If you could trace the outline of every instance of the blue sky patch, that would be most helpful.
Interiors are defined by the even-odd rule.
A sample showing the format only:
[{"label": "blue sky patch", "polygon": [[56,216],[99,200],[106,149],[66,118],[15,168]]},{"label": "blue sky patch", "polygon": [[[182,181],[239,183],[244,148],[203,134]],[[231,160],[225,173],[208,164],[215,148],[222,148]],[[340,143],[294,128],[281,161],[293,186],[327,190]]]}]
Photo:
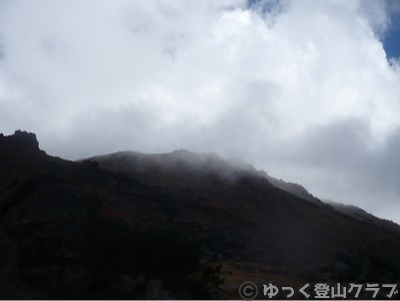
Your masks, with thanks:
[{"label": "blue sky patch", "polygon": [[388,59],[395,58],[399,58],[400,56],[400,16],[398,15],[394,15],[393,17],[392,15],[391,25],[383,40],[383,45]]}]

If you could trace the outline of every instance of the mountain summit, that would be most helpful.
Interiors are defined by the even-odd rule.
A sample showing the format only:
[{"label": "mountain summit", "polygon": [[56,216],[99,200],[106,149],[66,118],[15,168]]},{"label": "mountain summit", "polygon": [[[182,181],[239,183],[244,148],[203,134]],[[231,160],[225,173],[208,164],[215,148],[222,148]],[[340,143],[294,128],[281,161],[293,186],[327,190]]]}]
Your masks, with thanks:
[{"label": "mountain summit", "polygon": [[27,149],[35,151],[40,151],[39,144],[39,143],[34,133],[18,130],[17,129],[13,135],[5,136],[1,133],[0,134],[0,145],[2,145],[2,147],[13,147],[21,149]]}]

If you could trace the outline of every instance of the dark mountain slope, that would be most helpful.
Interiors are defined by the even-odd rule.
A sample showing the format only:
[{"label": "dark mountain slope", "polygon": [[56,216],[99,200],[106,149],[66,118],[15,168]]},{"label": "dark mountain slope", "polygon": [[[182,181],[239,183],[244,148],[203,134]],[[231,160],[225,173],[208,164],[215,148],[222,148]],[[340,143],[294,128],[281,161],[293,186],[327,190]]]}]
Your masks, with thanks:
[{"label": "dark mountain slope", "polygon": [[[260,285],[272,281],[280,285],[301,286],[305,281],[352,282],[398,282],[400,277],[400,237],[396,232],[342,213],[321,202],[313,203],[273,186],[267,179],[244,168],[239,168],[223,161],[215,155],[200,155],[182,151],[159,155],[147,155],[131,152],[103,156],[81,162],[72,162],[48,156],[36,146],[31,148],[11,141],[15,138],[1,137],[0,145],[0,298],[54,299],[119,298],[133,299],[142,298],[238,298],[238,286],[245,281],[252,281]],[[29,137],[28,133],[20,132],[13,136]],[[226,277],[224,284],[220,286],[222,277]],[[93,161],[99,161],[99,167]]]},{"label": "dark mountain slope", "polygon": [[[190,231],[179,229],[179,218],[175,224],[169,220],[168,206],[162,206],[164,196],[171,198],[171,192],[156,186],[143,185],[137,180],[93,168],[85,164],[76,163],[48,156],[37,148],[28,148],[12,142],[17,133],[0,144],[0,293],[0,299],[121,299],[192,298],[201,299],[219,297],[209,287],[214,281],[212,277],[201,274],[204,269],[199,242],[192,239]],[[22,136],[29,137],[28,133],[21,132]]]},{"label": "dark mountain slope", "polygon": [[[315,197],[311,194],[302,186],[298,184],[294,183],[286,182],[281,179],[277,179],[269,175],[263,170],[256,170],[252,165],[248,164],[241,160],[235,160],[233,164],[253,174],[266,179],[274,186],[281,189],[293,194],[297,196],[305,199],[313,203],[321,205],[321,200]],[[340,212],[348,215],[354,218],[376,225],[380,227],[385,228],[389,231],[400,233],[400,226],[397,224],[391,221],[378,218],[375,216],[356,206],[352,205],[346,205],[341,203],[328,200],[323,200],[322,202],[330,206]]]},{"label": "dark mountain slope", "polygon": [[223,160],[214,154],[197,154],[184,150],[178,150],[171,153],[163,154],[153,154],[149,155],[136,152],[120,152],[104,156],[98,156],[91,159],[101,162],[102,167],[111,170],[123,172],[136,175],[142,179],[154,183],[167,183],[182,187],[194,185],[196,181],[200,183],[205,176],[216,175],[228,181],[234,181],[243,176],[247,176],[261,178],[265,178],[269,183],[278,188],[325,208],[333,208],[342,213],[363,221],[385,228],[389,231],[400,232],[400,226],[390,221],[380,219],[355,206],[343,204],[331,201],[322,201],[311,194],[302,186],[298,184],[286,182],[281,179],[277,179],[271,176],[264,171],[255,169],[252,165],[238,159],[227,161]]},{"label": "dark mountain slope", "polygon": [[[228,235],[223,233],[222,218],[217,212],[212,212],[216,218],[212,220],[213,232],[221,234],[218,240],[225,253],[220,258],[228,264],[238,265],[242,262],[255,262],[258,267],[285,269],[284,277],[286,281],[324,280],[347,281],[365,280],[371,278],[397,281],[400,277],[398,268],[400,263],[399,250],[399,226],[374,217],[370,220],[362,220],[347,213],[341,212],[315,198],[299,185],[283,182],[245,165],[239,167],[228,164],[213,154],[195,154],[181,150],[169,154],[155,155],[147,155],[131,152],[124,152],[93,158],[105,169],[123,172],[140,179],[145,182],[183,189],[196,197],[201,197],[201,204],[209,205],[231,215],[228,233],[234,234],[235,239],[229,241]],[[385,266],[382,270],[365,266],[353,267],[345,264],[343,270],[337,267],[344,262],[349,262],[347,256],[359,258],[355,262],[373,258]],[[226,248],[226,242],[236,243],[235,249]],[[290,191],[290,193],[274,187],[279,185]],[[241,270],[246,276],[247,269]],[[301,194],[301,198],[292,194]],[[279,279],[283,275],[274,275]],[[198,217],[203,216],[196,211]],[[243,280],[252,278],[247,276]]]}]

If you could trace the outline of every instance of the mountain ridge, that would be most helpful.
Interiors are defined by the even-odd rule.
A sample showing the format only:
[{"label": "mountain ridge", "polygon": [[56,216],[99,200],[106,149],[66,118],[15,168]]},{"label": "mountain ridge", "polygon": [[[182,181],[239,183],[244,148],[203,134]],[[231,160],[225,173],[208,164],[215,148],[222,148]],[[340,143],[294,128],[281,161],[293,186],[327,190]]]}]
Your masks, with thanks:
[{"label": "mountain ridge", "polygon": [[[258,176],[265,179],[274,186],[278,188],[316,204],[330,206],[342,213],[369,221],[373,223],[385,223],[390,227],[398,227],[397,231],[400,231],[400,226],[396,223],[392,221],[379,218],[359,207],[350,204],[346,205],[339,202],[321,200],[311,194],[300,184],[288,182],[273,177],[263,170],[258,170],[252,165],[240,159],[224,159],[213,153],[196,153],[185,149],[181,149],[166,153],[158,153],[146,154],[135,151],[124,151],[98,156],[89,157],[87,159],[100,162],[100,165],[105,168],[113,169],[107,159],[111,157],[125,157],[124,163],[127,165],[117,167],[119,171],[129,172],[132,167],[136,164],[136,168],[163,168],[167,170],[180,165],[182,166],[186,164],[188,171],[216,172],[227,179],[233,180],[241,174]],[[134,161],[129,162],[128,156]],[[145,167],[140,166],[141,161]]]},{"label": "mountain ridge", "polygon": [[[240,285],[245,281],[253,281],[262,292],[262,284],[273,280],[276,284],[298,287],[306,282],[348,283],[369,281],[391,283],[400,283],[400,233],[382,225],[355,218],[321,202],[315,203],[273,186],[266,178],[247,170],[240,172],[214,154],[198,156],[184,150],[162,155],[139,155],[135,152],[93,157],[77,162],[49,156],[34,149],[25,148],[21,143],[4,143],[0,140],[0,297],[13,299],[237,299]],[[182,158],[195,164],[181,162]]]}]

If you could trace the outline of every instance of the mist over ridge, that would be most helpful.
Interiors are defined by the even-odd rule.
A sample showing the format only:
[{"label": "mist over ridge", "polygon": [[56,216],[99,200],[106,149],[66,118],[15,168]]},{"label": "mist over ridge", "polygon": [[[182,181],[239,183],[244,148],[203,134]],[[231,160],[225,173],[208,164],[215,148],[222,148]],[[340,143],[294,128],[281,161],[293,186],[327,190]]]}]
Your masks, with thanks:
[{"label": "mist over ridge", "polygon": [[5,0],[0,3],[0,130],[6,134],[12,134],[16,128],[28,129],[38,135],[42,147],[50,154],[73,160],[100,154],[129,150],[147,153],[162,153],[184,148],[199,153],[212,152],[224,157],[241,158],[276,177],[302,185],[319,198],[355,205],[383,218],[400,222],[398,154],[400,143],[399,111],[400,85],[398,52],[399,6],[396,1],[346,0],[332,2],[305,0],[296,1],[244,0],[202,1],[198,3],[118,0],[92,3],[88,1],[58,1],[42,0],[35,2]]}]

